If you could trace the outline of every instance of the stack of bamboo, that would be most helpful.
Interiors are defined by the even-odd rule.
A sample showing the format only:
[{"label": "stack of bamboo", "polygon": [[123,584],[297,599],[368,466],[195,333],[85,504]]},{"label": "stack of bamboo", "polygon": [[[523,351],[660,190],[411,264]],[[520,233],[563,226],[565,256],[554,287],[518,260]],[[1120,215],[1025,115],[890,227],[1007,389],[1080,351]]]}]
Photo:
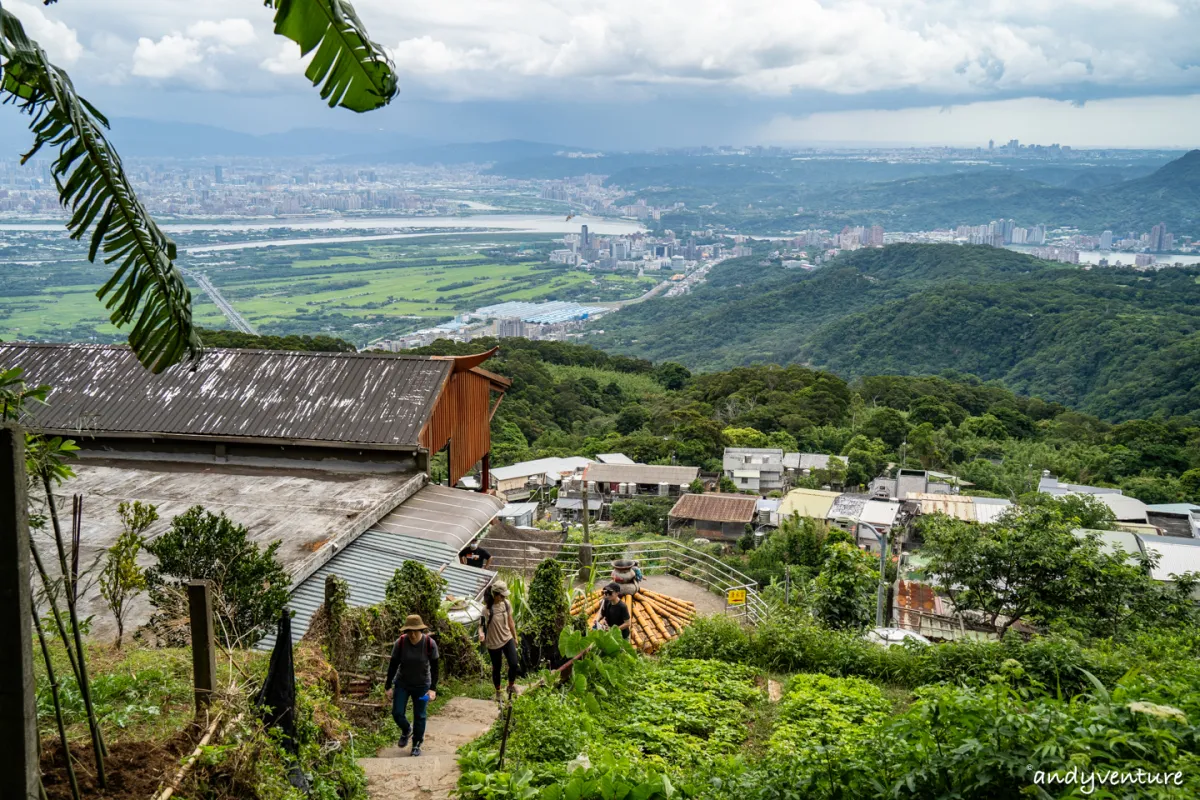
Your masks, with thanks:
[{"label": "stack of bamboo", "polygon": [[[632,613],[630,642],[637,649],[651,654],[668,641],[676,637],[694,618],[696,614],[694,603],[681,600],[641,587],[635,594],[623,598]],[[598,591],[576,599],[571,608],[572,615],[586,614],[590,627],[600,619],[601,595]]]}]

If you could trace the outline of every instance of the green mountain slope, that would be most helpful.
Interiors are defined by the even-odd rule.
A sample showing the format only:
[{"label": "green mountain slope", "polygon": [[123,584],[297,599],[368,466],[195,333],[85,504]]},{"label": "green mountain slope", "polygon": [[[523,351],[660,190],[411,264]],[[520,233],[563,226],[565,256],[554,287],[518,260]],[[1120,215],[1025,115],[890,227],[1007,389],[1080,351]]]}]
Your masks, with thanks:
[{"label": "green mountain slope", "polygon": [[947,245],[899,245],[852,253],[811,274],[760,263],[758,258],[732,260],[715,268],[709,283],[684,298],[652,300],[606,318],[597,343],[609,349],[659,360],[675,360],[695,369],[720,369],[756,362],[802,363],[829,369],[847,378],[871,374],[934,374],[949,370],[1001,381],[1012,389],[1115,419],[1165,414],[1197,414],[1200,407],[1200,269],[1169,269],[1154,273],[1109,269],[1085,271],[994,248]]}]

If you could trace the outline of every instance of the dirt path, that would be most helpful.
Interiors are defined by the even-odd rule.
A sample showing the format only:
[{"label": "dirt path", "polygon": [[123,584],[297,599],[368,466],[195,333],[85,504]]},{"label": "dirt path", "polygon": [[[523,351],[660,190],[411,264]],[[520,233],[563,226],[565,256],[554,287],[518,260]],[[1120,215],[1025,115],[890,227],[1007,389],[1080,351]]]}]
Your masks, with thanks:
[{"label": "dirt path", "polygon": [[368,791],[372,800],[444,800],[450,797],[460,774],[455,758],[456,748],[484,734],[498,715],[495,702],[455,696],[447,702],[436,715],[429,718],[421,757],[411,758],[407,749],[402,751],[395,747],[381,749],[375,758],[359,759],[368,779]]}]

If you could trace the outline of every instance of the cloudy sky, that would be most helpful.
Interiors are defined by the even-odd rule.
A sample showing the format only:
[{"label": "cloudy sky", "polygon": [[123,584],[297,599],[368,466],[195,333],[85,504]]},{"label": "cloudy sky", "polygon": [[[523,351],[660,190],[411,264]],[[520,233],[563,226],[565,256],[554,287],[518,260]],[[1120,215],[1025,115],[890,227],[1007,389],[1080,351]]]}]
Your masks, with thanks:
[{"label": "cloudy sky", "polygon": [[607,148],[734,143],[985,143],[988,138],[1086,146],[1200,147],[1200,0],[578,0],[357,0],[353,4],[374,38],[391,52],[400,73],[402,93],[391,107],[365,116],[326,109],[304,80],[296,46],[271,34],[270,11],[257,0],[66,0],[45,8],[36,0],[4,0],[55,59],[70,71],[80,91],[113,116],[205,123],[258,134],[305,126],[381,129],[437,141],[521,138]]}]

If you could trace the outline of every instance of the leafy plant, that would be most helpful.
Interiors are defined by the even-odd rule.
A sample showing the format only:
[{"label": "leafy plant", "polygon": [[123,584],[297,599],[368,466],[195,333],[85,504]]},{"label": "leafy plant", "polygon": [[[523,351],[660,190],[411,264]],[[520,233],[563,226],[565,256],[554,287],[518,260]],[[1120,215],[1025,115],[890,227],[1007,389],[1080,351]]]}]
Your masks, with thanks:
[{"label": "leafy plant", "polygon": [[276,620],[287,601],[290,578],[275,557],[280,545],[277,540],[262,551],[248,538],[248,530],[222,514],[216,516],[199,505],[172,519],[170,530],[144,546],[159,562],[145,573],[151,603],[156,609],[149,626],[164,642],[187,642],[185,582],[193,580],[211,580],[213,589],[214,612],[219,623],[218,637],[227,645],[244,644],[258,638],[265,626]]},{"label": "leafy plant", "polygon": [[826,548],[826,560],[817,578],[814,602],[814,614],[826,625],[835,629],[861,630],[869,624],[872,618],[871,590],[878,582],[878,572],[873,567],[871,558],[851,544],[838,542]]},{"label": "leafy plant", "polygon": [[553,559],[546,559],[536,567],[528,595],[530,618],[526,629],[536,648],[540,651],[557,643],[561,632],[566,624],[570,614],[570,600],[564,588],[564,576],[560,565]]},{"label": "leafy plant", "polygon": [[446,579],[417,561],[407,560],[395,572],[385,588],[385,606],[391,614],[395,622],[402,623],[407,615],[418,614],[428,626],[437,618],[447,584]]},{"label": "leafy plant", "polygon": [[123,529],[116,542],[107,552],[99,579],[100,592],[113,614],[117,625],[116,645],[118,649],[122,646],[125,618],[128,608],[128,602],[146,587],[145,574],[136,561],[144,543],[143,534],[159,517],[155,506],[135,501],[131,503],[121,502],[118,507]]}]

